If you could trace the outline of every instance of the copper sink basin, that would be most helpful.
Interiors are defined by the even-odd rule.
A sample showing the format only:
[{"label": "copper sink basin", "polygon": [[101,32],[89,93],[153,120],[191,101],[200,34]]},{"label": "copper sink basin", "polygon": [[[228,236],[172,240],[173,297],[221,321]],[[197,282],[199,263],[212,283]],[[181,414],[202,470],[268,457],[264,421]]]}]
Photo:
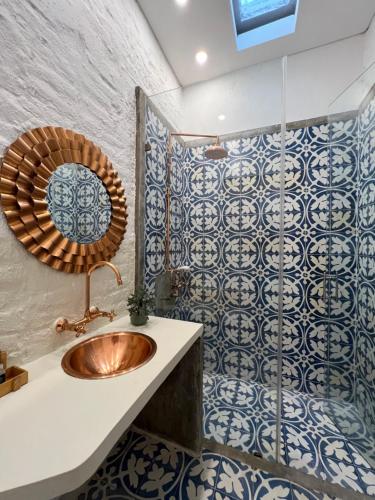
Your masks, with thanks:
[{"label": "copper sink basin", "polygon": [[114,332],[106,334],[95,336],[76,345],[66,352],[62,360],[62,367],[66,373],[74,377],[88,379],[100,379],[118,376],[136,369],[148,362],[154,355],[156,351],[156,344],[153,339],[146,335],[135,332]]}]

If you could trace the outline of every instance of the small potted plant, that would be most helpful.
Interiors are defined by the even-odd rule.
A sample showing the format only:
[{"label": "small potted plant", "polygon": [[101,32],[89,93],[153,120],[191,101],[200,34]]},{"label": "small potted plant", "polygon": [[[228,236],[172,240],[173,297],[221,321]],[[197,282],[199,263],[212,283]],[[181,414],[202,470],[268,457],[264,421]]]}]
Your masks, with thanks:
[{"label": "small potted plant", "polygon": [[152,309],[154,302],[152,298],[148,292],[145,289],[141,288],[135,290],[134,294],[130,295],[128,299],[128,310],[130,315],[131,323],[135,326],[140,326],[146,324],[148,316]]}]

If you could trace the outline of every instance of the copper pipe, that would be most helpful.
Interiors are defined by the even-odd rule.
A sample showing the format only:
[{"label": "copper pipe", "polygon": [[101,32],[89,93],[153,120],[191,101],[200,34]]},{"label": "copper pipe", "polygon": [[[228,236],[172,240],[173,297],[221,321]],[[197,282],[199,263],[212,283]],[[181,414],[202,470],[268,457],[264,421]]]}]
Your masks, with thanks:
[{"label": "copper pipe", "polygon": [[165,268],[167,272],[170,268],[170,258],[171,236],[171,182],[172,160],[172,136],[178,135],[176,134],[169,133],[167,148],[167,164],[166,187],[166,224],[165,247]]},{"label": "copper pipe", "polygon": [[219,145],[219,136],[217,135],[198,134],[188,133],[170,133],[170,136],[188,137],[205,138],[211,138],[216,139],[216,140]]}]

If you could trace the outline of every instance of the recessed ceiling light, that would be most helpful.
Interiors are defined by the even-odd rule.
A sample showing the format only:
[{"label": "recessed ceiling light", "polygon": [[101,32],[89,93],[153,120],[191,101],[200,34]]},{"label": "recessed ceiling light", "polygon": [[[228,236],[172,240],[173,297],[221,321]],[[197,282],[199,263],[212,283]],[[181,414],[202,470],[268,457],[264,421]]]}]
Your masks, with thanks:
[{"label": "recessed ceiling light", "polygon": [[176,4],[181,7],[185,7],[187,5],[188,1],[189,0],[175,0]]},{"label": "recessed ceiling light", "polygon": [[218,114],[218,120],[223,121],[227,118],[226,117],[224,114],[220,114],[219,116]]},{"label": "recessed ceiling light", "polygon": [[201,65],[205,64],[208,58],[208,56],[206,52],[204,51],[198,51],[195,56],[197,63]]}]

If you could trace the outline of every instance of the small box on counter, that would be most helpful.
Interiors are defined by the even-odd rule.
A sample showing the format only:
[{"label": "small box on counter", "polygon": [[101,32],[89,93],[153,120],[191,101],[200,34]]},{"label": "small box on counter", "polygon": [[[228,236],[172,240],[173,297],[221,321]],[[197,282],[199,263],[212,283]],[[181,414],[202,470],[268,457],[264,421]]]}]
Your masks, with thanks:
[{"label": "small box on counter", "polygon": [[16,391],[28,382],[28,372],[25,370],[16,366],[14,366],[7,368],[7,355],[5,351],[0,351],[0,365],[2,364],[5,370],[5,381],[0,384],[0,398],[6,395],[11,392]]}]

